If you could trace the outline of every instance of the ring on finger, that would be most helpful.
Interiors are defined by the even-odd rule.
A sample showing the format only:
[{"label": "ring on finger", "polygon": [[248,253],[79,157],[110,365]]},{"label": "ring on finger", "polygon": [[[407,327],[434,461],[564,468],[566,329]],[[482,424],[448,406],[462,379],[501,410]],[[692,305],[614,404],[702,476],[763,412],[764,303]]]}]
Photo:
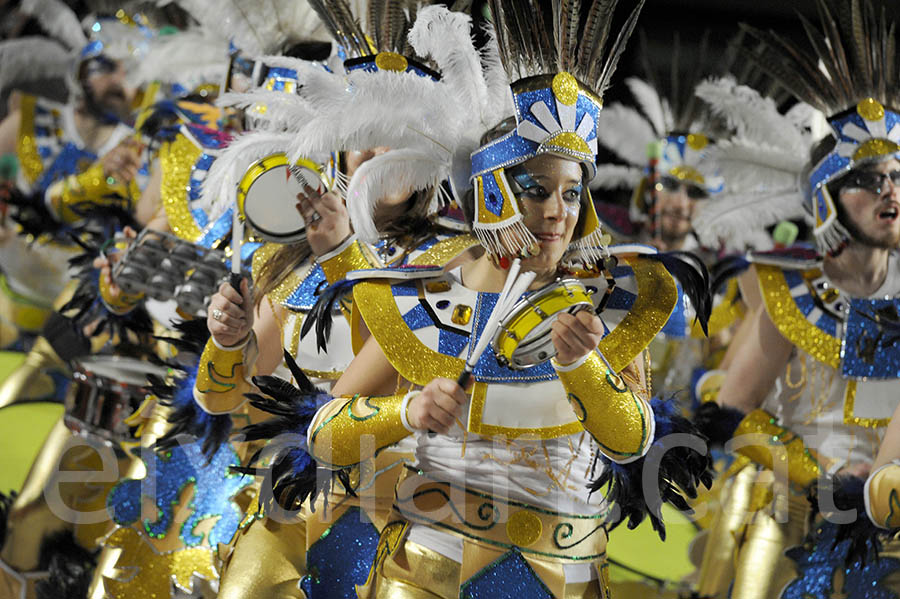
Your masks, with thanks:
[{"label": "ring on finger", "polygon": [[316,223],[316,222],[320,221],[322,217],[321,216],[315,209],[309,219],[310,224]]},{"label": "ring on finger", "polygon": [[213,319],[217,321],[221,321],[223,314],[223,312],[219,309],[214,309],[212,313],[212,315]]}]

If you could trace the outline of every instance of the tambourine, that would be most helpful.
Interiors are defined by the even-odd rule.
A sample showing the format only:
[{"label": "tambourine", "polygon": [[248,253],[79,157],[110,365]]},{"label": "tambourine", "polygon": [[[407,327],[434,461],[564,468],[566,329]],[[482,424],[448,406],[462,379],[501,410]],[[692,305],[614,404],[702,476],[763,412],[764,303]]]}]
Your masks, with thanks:
[{"label": "tambourine", "polygon": [[296,207],[298,194],[304,193],[304,185],[311,187],[318,193],[326,193],[330,187],[321,167],[313,161],[302,159],[290,166],[285,153],[275,153],[258,160],[249,167],[239,182],[237,194],[238,207],[246,223],[264,240],[280,243],[292,243],[304,239],[306,234],[306,223]]},{"label": "tambourine", "polygon": [[523,369],[540,364],[557,355],[550,334],[552,325],[561,313],[575,314],[581,311],[594,309],[591,294],[582,283],[575,279],[561,279],[545,286],[519,301],[501,321],[497,332],[492,342],[492,347],[498,361],[502,366],[514,369]]}]

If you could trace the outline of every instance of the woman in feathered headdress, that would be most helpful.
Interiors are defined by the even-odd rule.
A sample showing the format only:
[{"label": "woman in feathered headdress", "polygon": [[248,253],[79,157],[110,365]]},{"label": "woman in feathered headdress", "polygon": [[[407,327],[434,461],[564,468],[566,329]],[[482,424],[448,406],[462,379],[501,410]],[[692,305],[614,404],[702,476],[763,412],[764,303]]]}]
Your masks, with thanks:
[{"label": "woman in feathered headdress", "polygon": [[[612,266],[587,190],[596,152],[596,119],[606,87],[642,4],[637,5],[608,51],[613,2],[592,2],[582,27],[579,2],[554,3],[551,18],[537,2],[492,2],[502,66],[512,84],[514,118],[477,127],[504,92],[487,84],[479,60],[456,65],[454,80],[442,78],[443,97],[408,105],[417,111],[404,125],[371,133],[394,149],[366,163],[367,176],[349,190],[349,206],[372,198],[354,196],[354,189],[372,193],[388,186],[384,173],[403,173],[402,183],[416,189],[451,176],[483,250],[481,257],[443,273],[441,268],[362,271],[352,297],[371,336],[328,396],[302,393],[255,405],[279,413],[268,431],[301,434],[307,442],[277,454],[270,469],[284,497],[293,500],[314,482],[316,464],[308,459],[307,448],[321,467],[344,473],[413,434],[416,468],[407,467],[396,489],[395,512],[381,534],[372,570],[360,596],[447,597],[524,593],[607,596],[604,561],[608,516],[604,500],[585,489],[596,466],[595,490],[614,478],[610,497],[634,524],[644,516],[635,470],[654,442],[654,431],[673,430],[664,404],[650,405],[639,356],[675,305],[676,285],[661,263],[622,248],[621,282],[637,292],[619,296],[604,266]],[[569,296],[555,282],[560,273],[571,273],[596,293],[585,307],[623,305],[604,314],[610,326],[628,311],[625,321],[604,338],[604,324],[591,310],[560,316],[530,358],[486,348],[496,322],[530,287],[573,298],[579,283],[568,281]],[[673,481],[692,493],[706,461],[686,451],[678,468],[666,462],[660,477],[666,499],[678,500]],[[444,40],[410,36],[432,46],[431,57],[437,60]],[[429,161],[430,172],[416,161]],[[329,401],[317,412],[315,402]]]},{"label": "woman in feathered headdress", "polygon": [[[743,433],[761,434],[767,441],[735,450],[751,465],[750,480],[773,470],[786,485],[772,488],[772,510],[754,510],[737,553],[731,597],[791,597],[846,592],[892,593],[900,563],[889,558],[865,569],[857,562],[869,553],[864,541],[842,542],[856,527],[840,527],[824,518],[834,509],[863,508],[862,481],[827,484],[829,475],[864,477],[869,471],[883,431],[896,405],[896,369],[889,367],[897,353],[891,332],[900,294],[898,244],[900,240],[900,182],[898,94],[898,71],[893,50],[896,16],[886,4],[866,1],[830,2],[819,0],[819,26],[803,20],[809,43],[798,45],[774,33],[745,28],[758,47],[748,49],[746,56],[802,101],[828,116],[829,132],[818,142],[796,112],[781,117],[773,102],[727,82],[700,90],[735,123],[738,135],[720,143],[717,152],[735,193],[697,216],[701,237],[740,235],[749,226],[764,226],[805,213],[811,218],[816,249],[754,254],[750,257],[762,304],[752,316],[752,331],[738,348],[718,394],[718,403],[706,404],[707,416],[719,422],[722,440]],[[803,495],[818,485],[818,500],[811,511]],[[772,449],[773,438],[782,442]]]}]

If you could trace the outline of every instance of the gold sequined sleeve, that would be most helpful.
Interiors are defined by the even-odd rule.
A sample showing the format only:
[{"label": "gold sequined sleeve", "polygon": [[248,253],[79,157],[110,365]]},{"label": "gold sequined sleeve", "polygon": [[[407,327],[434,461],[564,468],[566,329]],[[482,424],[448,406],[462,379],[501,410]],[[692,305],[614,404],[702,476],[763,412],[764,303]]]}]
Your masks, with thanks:
[{"label": "gold sequined sleeve", "polygon": [[222,414],[234,412],[246,402],[245,394],[251,390],[250,380],[255,370],[256,347],[255,336],[252,332],[244,346],[233,348],[221,348],[211,337],[207,342],[198,364],[198,370],[193,393],[195,400],[204,411],[211,414]]},{"label": "gold sequined sleeve", "polygon": [[802,438],[788,429],[778,424],[776,419],[765,410],[753,410],[741,421],[734,433],[735,451],[777,474],[786,468],[788,478],[793,485],[803,488],[808,486],[830,467],[830,462],[814,450],[806,447]]},{"label": "gold sequined sleeve", "polygon": [[654,421],[650,404],[630,390],[621,377],[610,371],[596,352],[590,352],[584,360],[568,366],[560,365],[554,359],[553,364],[566,391],[568,400],[578,419],[598,444],[602,453],[614,461],[624,463],[638,459],[646,453],[653,441]]},{"label": "gold sequined sleeve", "polygon": [[383,449],[400,441],[412,432],[404,424],[401,412],[406,406],[404,395],[378,396],[356,396],[350,398],[344,397],[334,399],[319,410],[309,430],[308,440],[311,454],[321,465],[337,469],[354,465],[373,456]]},{"label": "gold sequined sleeve", "polygon": [[865,504],[867,513],[871,521],[878,527],[889,529],[895,529],[900,527],[900,464],[895,462],[884,465],[869,476],[865,486]]},{"label": "gold sequined sleeve", "polygon": [[99,283],[98,282],[99,293],[104,304],[109,311],[116,315],[124,315],[130,312],[141,302],[144,297],[144,293],[132,294],[127,294],[121,291],[116,297],[112,294],[109,283],[102,273],[98,273]]},{"label": "gold sequined sleeve", "polygon": [[50,186],[46,193],[47,204],[53,212],[58,220],[65,223],[71,223],[81,220],[88,210],[105,207],[115,207],[130,210],[132,207],[130,198],[138,197],[139,191],[134,180],[128,186],[104,174],[102,165],[98,162],[80,174],[68,176]]},{"label": "gold sequined sleeve", "polygon": [[382,266],[368,245],[361,242],[355,237],[351,237],[332,251],[318,258],[320,264],[329,283],[332,284],[345,278],[349,271],[376,268]]}]

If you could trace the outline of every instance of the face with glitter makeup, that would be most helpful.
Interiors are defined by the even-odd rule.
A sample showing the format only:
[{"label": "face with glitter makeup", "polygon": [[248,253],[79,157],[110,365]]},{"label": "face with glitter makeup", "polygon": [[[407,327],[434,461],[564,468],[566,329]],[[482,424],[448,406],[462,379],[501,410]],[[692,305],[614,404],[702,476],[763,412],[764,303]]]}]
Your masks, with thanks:
[{"label": "face with glitter makeup", "polygon": [[522,267],[537,272],[551,272],[556,270],[571,242],[579,217],[583,189],[582,168],[578,162],[548,154],[542,154],[508,170],[507,175],[521,207],[525,225],[537,239],[540,252],[536,255],[523,260]]}]

